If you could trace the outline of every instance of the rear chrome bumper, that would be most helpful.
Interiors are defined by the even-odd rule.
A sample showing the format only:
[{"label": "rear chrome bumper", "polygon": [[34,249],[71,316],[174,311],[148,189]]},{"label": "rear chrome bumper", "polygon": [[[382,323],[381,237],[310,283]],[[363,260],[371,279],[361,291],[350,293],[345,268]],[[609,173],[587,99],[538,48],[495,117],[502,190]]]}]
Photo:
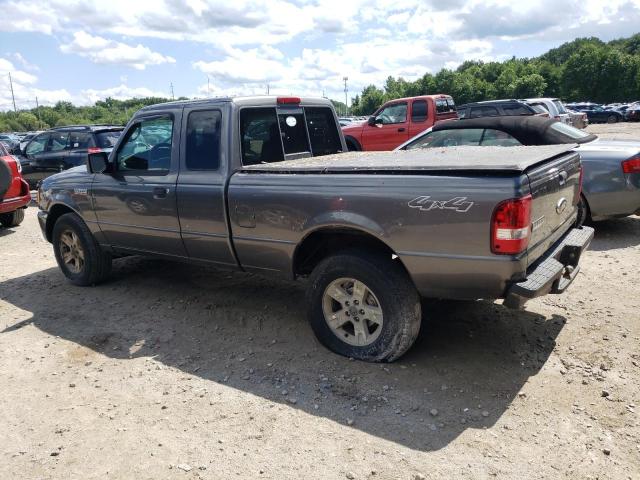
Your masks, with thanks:
[{"label": "rear chrome bumper", "polygon": [[594,237],[594,229],[590,227],[573,228],[541,258],[527,270],[527,280],[510,285],[505,298],[504,305],[511,308],[522,308],[527,300],[547,294],[558,294],[563,293],[576,277],[579,271],[579,260],[583,251],[588,247]]}]

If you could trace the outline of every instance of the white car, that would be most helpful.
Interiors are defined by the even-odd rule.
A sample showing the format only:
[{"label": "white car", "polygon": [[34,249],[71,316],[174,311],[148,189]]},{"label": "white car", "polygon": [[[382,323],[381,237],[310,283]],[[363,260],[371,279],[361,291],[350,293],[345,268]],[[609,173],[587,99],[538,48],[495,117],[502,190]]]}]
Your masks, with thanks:
[{"label": "white car", "polygon": [[533,106],[538,105],[544,107],[549,113],[551,117],[561,121],[566,124],[571,125],[573,124],[571,116],[564,106],[564,104],[557,98],[530,98],[525,100],[529,105]]}]

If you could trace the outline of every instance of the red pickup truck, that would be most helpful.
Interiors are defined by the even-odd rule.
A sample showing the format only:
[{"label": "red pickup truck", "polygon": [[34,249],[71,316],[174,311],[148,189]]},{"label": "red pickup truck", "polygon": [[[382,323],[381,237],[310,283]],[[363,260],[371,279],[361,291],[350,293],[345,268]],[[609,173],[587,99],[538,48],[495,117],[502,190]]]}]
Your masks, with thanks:
[{"label": "red pickup truck", "polygon": [[22,178],[20,164],[18,160],[8,154],[5,148],[0,143],[0,225],[8,228],[18,226],[24,218],[24,210],[31,200],[28,183]]},{"label": "red pickup truck", "polygon": [[433,126],[437,121],[458,118],[454,102],[451,96],[439,94],[397,99],[384,103],[366,122],[348,125],[342,128],[346,143],[350,151],[384,151],[393,149],[417,134]]}]

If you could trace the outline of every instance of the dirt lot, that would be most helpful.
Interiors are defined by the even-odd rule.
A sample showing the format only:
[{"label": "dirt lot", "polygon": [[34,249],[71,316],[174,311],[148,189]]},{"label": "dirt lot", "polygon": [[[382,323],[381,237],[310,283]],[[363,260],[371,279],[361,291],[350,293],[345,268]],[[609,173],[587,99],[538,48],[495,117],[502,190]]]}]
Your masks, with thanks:
[{"label": "dirt lot", "polygon": [[[318,345],[305,321],[302,284],[271,281],[255,276],[138,258],[116,261],[112,281],[94,288],[69,286],[58,271],[49,245],[40,236],[33,208],[29,208],[24,225],[0,233],[0,479],[132,479],[311,478],[326,479],[505,478],[640,479],[640,217],[597,224],[596,238],[582,262],[583,270],[567,294],[531,301],[525,312],[512,312],[498,303],[425,301],[426,325],[421,339],[405,358],[392,365],[369,365],[337,356]],[[639,127],[627,124],[589,127],[612,137],[640,137]]]}]

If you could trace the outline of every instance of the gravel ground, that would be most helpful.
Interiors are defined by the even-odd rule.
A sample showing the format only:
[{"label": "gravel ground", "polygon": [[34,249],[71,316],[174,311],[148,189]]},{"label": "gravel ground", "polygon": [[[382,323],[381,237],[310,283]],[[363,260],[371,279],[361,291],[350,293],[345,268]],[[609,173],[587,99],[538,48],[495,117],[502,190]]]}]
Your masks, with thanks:
[{"label": "gravel ground", "polygon": [[[510,311],[498,303],[425,301],[426,324],[421,338],[405,358],[389,366],[350,361],[319,346],[305,320],[302,284],[280,282],[249,275],[133,257],[115,262],[113,279],[99,287],[79,288],[68,285],[56,267],[51,248],[40,236],[34,208],[29,208],[23,226],[0,231],[0,479],[133,479],[310,478],[335,479],[506,478],[640,479],[640,217],[598,223],[596,237],[581,263],[582,272],[566,294],[530,301],[525,312]],[[588,127],[609,137],[640,137],[637,125],[621,124]]]}]

